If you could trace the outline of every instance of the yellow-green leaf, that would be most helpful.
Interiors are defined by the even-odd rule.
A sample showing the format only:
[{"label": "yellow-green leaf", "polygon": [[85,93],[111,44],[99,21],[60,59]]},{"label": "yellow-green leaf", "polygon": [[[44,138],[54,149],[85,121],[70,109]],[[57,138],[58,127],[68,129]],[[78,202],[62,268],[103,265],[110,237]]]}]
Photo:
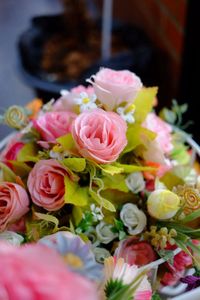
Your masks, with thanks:
[{"label": "yellow-green leaf", "polygon": [[91,196],[99,205],[112,212],[115,212],[116,210],[114,205],[108,200],[99,195],[93,190],[90,189],[89,192]]},{"label": "yellow-green leaf", "polygon": [[64,180],[65,182],[65,203],[72,204],[78,206],[83,206],[87,205],[88,199],[88,188],[86,187],[80,187],[79,184],[73,181],[67,176],[66,175]]},{"label": "yellow-green leaf", "polygon": [[0,180],[4,181],[15,182],[16,178],[16,176],[14,172],[5,164],[1,162],[0,163],[0,171],[2,171],[2,174],[0,174]]},{"label": "yellow-green leaf", "polygon": [[99,166],[102,170],[103,171],[108,174],[112,175],[117,174],[121,174],[119,173],[123,172],[123,168],[112,165],[98,165],[98,168]]},{"label": "yellow-green leaf", "polygon": [[148,138],[148,139],[152,140],[156,138],[156,133],[153,132],[145,128],[138,124],[134,124],[136,123],[133,124],[128,126],[127,132],[126,134],[128,143],[124,150],[123,149],[123,154],[127,153],[131,151],[143,143],[144,138]]},{"label": "yellow-green leaf", "polygon": [[141,171],[155,171],[157,168],[145,166],[134,165],[122,164],[116,162],[115,165],[119,167],[123,168],[123,173],[131,173]]},{"label": "yellow-green leaf", "polygon": [[39,213],[40,212],[36,212],[35,211],[34,216],[36,216],[38,219],[43,220],[49,223],[53,223],[55,227],[54,226],[54,230],[57,230],[59,225],[59,221],[55,216],[47,214]]},{"label": "yellow-green leaf", "polygon": [[157,87],[152,87],[148,88],[143,88],[138,94],[134,102],[135,107],[136,107],[134,116],[137,123],[142,123],[145,119],[147,115],[152,109],[155,97],[157,93],[158,89]]},{"label": "yellow-green leaf", "polygon": [[114,189],[125,193],[129,192],[129,190],[125,182],[125,176],[121,174],[115,174],[114,176],[110,175],[108,175],[102,178],[104,185],[104,190],[107,189]]},{"label": "yellow-green leaf", "polygon": [[69,133],[65,135],[58,138],[57,137],[57,142],[62,146],[64,150],[71,150],[75,148],[75,145],[72,135]]},{"label": "yellow-green leaf", "polygon": [[25,144],[20,150],[17,155],[17,161],[22,162],[26,162],[31,161],[36,162],[40,159],[38,157],[37,159],[38,149],[38,148],[36,144],[34,143],[27,143],[29,144]]},{"label": "yellow-green leaf", "polygon": [[81,172],[85,170],[86,164],[86,160],[83,158],[67,158],[62,161],[66,167],[75,172]]}]

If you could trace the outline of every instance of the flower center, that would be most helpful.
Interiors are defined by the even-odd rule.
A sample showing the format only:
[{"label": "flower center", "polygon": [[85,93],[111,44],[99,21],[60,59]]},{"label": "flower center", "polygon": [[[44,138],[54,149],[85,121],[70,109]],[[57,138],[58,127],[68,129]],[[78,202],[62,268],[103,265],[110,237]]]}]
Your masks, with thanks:
[{"label": "flower center", "polygon": [[64,256],[63,258],[64,260],[70,267],[78,269],[83,267],[83,261],[76,255],[72,253],[69,253],[65,255]]},{"label": "flower center", "polygon": [[130,113],[135,111],[135,106],[136,105],[132,104],[125,109],[125,113]]},{"label": "flower center", "polygon": [[90,101],[91,100],[87,97],[86,97],[82,99],[82,103],[85,104],[89,103]]}]

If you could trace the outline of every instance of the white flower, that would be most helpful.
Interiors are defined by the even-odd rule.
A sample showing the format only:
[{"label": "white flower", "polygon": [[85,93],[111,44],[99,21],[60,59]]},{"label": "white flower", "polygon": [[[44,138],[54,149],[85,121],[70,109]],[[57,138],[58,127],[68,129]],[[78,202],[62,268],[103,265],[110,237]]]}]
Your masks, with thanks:
[{"label": "white flower", "polygon": [[162,189],[166,190],[167,188],[163,182],[161,182],[156,176],[155,183],[155,190],[159,190]]},{"label": "white flower", "polygon": [[1,233],[0,234],[0,240],[3,240],[8,242],[13,245],[18,246],[24,241],[24,238],[20,235],[14,232],[10,231],[5,231]]},{"label": "white flower", "polygon": [[76,104],[80,106],[80,110],[81,112],[94,109],[97,108],[96,102],[95,104],[97,98],[95,94],[89,95],[85,92],[81,92],[83,93],[80,93],[79,97],[74,99],[75,104]]},{"label": "white flower", "polygon": [[93,250],[93,252],[95,256],[96,261],[100,263],[104,263],[104,260],[112,255],[110,253],[107,249],[100,247],[95,247]]},{"label": "white flower", "polygon": [[191,169],[189,173],[185,178],[185,180],[184,178],[185,184],[192,186],[193,186],[197,183],[198,175],[196,171],[194,170],[196,169]]},{"label": "white flower", "polygon": [[[138,282],[137,281],[138,276],[140,273],[140,271],[136,265],[131,266],[125,262],[123,258],[119,258],[116,262],[113,257],[110,257],[106,259],[104,264],[105,268],[104,270],[105,274],[105,294],[107,291],[107,289],[109,289],[111,284],[113,288],[113,282],[115,281],[119,282],[119,281],[124,285],[134,284],[134,281]],[[147,278],[147,275],[143,275],[141,279],[141,281],[138,285],[136,289],[137,290],[133,289],[134,290],[132,299],[151,299],[152,293],[151,285],[150,284]]]},{"label": "white flower", "polygon": [[143,176],[141,172],[136,172],[129,174],[125,181],[127,186],[131,192],[132,191],[134,193],[139,193],[139,192],[144,190],[145,188],[145,182]]},{"label": "white flower", "polygon": [[95,204],[91,204],[90,208],[92,213],[94,223],[95,222],[100,221],[102,220],[104,216],[100,207],[96,207]]},{"label": "white flower", "polygon": [[123,107],[118,107],[117,109],[117,113],[128,123],[133,123],[135,122],[134,115],[135,110],[135,106],[133,104],[128,107],[129,108]]},{"label": "white flower", "polygon": [[113,226],[110,224],[106,224],[105,222],[101,221],[96,227],[96,231],[98,240],[102,243],[104,244],[108,244],[109,243],[113,240],[118,236],[118,234],[113,232],[112,230]]},{"label": "white flower", "polygon": [[65,96],[69,94],[70,92],[68,90],[62,89],[60,92],[61,97],[62,96]]},{"label": "white flower", "polygon": [[142,210],[139,210],[137,206],[136,205],[131,203],[128,203],[124,205],[120,213],[120,217],[123,223],[128,229],[128,233],[132,235],[136,235],[142,232],[144,229],[147,223],[147,219],[146,216]]}]

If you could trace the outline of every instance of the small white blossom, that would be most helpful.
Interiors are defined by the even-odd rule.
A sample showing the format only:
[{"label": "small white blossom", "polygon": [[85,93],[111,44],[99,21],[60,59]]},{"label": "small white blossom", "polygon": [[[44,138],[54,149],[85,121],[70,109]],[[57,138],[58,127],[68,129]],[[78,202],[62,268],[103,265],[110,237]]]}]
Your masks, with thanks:
[{"label": "small white blossom", "polygon": [[24,240],[24,238],[20,235],[14,232],[10,231],[5,231],[1,233],[0,234],[0,240],[2,240],[6,241],[11,244],[17,246],[19,246]]},{"label": "small white blossom", "polygon": [[118,234],[113,232],[112,230],[113,226],[110,224],[106,224],[105,222],[101,221],[96,227],[96,231],[98,240],[102,243],[104,244],[108,244],[109,243],[113,240],[118,236]]},{"label": "small white blossom", "polygon": [[68,90],[62,89],[60,92],[61,97],[62,96],[65,96],[69,94],[70,92]]},{"label": "small white blossom", "polygon": [[95,94],[89,95],[85,92],[81,92],[83,93],[80,93],[79,97],[74,99],[75,104],[76,104],[80,106],[80,110],[81,112],[95,109],[96,108],[97,108],[96,102],[95,104],[97,98]]},{"label": "small white blossom", "polygon": [[117,108],[117,112],[127,123],[131,123],[130,124],[135,122],[134,114],[135,110],[135,106],[133,105],[129,106],[128,108],[124,107],[119,107]]},{"label": "small white blossom", "polygon": [[136,205],[131,203],[128,203],[124,205],[120,213],[120,217],[123,223],[128,229],[128,233],[132,235],[136,235],[142,232],[144,229],[147,223],[147,219],[146,216],[142,210],[139,210],[137,206]]},{"label": "small white blossom", "polygon": [[145,182],[143,176],[141,172],[134,172],[130,174],[129,174],[125,181],[127,186],[131,192],[132,191],[134,193],[138,193],[144,190],[145,188]]},{"label": "small white blossom", "polygon": [[92,213],[94,223],[95,222],[100,221],[102,220],[104,216],[100,207],[96,207],[95,204],[91,204],[90,208]]}]

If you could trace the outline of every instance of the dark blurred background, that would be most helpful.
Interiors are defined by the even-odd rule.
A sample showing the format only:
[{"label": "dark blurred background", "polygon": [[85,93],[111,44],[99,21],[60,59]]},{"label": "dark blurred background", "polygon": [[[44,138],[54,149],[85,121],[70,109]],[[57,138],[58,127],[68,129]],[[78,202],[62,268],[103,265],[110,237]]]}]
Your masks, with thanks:
[{"label": "dark blurred background", "polygon": [[[0,103],[1,115],[8,105],[17,104],[24,104],[37,96],[47,101],[54,97],[58,97],[60,88],[67,88],[84,83],[84,79],[98,70],[99,66],[108,66],[116,69],[128,68],[140,75],[145,85],[159,85],[159,108],[170,105],[172,97],[178,99],[181,103],[188,102],[190,107],[186,118],[194,120],[195,124],[191,129],[196,139],[199,140],[199,120],[197,112],[198,101],[198,85],[197,81],[200,62],[198,41],[199,33],[200,4],[198,0],[113,0],[113,16],[112,56],[110,60],[104,60],[100,59],[102,0],[0,0]],[[8,129],[0,124],[0,139],[7,135]]]}]

